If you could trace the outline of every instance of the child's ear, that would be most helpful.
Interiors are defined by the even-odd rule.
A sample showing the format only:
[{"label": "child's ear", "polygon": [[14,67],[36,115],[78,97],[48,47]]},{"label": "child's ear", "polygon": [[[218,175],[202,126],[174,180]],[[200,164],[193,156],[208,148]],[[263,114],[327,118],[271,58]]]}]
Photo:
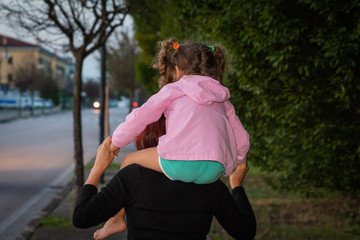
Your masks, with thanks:
[{"label": "child's ear", "polygon": [[184,75],[182,71],[176,66],[178,65],[175,65],[176,73],[176,80],[178,80]]}]

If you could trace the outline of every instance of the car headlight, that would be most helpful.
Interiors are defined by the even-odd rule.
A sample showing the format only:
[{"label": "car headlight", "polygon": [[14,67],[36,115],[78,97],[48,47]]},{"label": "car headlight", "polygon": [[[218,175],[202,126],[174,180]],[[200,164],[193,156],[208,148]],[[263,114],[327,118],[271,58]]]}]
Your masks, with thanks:
[{"label": "car headlight", "polygon": [[93,104],[94,109],[95,108],[99,108],[100,107],[100,103],[97,101],[96,100]]}]

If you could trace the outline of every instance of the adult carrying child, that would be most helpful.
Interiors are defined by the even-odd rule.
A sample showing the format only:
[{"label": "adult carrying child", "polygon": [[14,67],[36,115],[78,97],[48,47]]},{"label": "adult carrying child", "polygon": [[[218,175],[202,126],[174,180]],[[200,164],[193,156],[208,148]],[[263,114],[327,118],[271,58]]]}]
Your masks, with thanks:
[{"label": "adult carrying child", "polygon": [[[237,166],[245,161],[249,146],[249,135],[236,115],[234,107],[229,101],[230,95],[229,90],[222,85],[223,76],[226,65],[223,50],[218,46],[209,46],[201,43],[187,42],[180,45],[172,38],[160,43],[160,48],[155,66],[159,71],[161,77],[159,81],[160,91],[140,107],[132,111],[113,133],[111,147],[115,152],[132,142],[148,125],[157,121],[164,113],[166,120],[166,134],[159,138],[158,146],[131,153],[124,158],[121,169],[134,163],[163,173],[172,180],[179,180],[185,182],[193,182],[199,184],[208,184],[214,182],[224,173],[227,177],[235,170]],[[105,227],[94,235],[99,238],[104,235],[126,229],[123,210],[109,221],[117,221],[118,229],[109,229]]]}]

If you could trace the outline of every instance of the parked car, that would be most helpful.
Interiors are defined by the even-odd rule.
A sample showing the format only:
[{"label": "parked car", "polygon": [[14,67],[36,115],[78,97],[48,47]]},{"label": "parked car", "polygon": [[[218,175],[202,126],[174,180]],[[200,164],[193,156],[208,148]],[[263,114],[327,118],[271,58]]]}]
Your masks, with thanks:
[{"label": "parked car", "polygon": [[[118,101],[115,99],[111,98],[110,100],[109,98],[109,108],[113,108],[118,107]],[[93,105],[92,103],[93,108],[98,109],[101,107],[101,101],[100,99],[96,99],[93,103]]]},{"label": "parked car", "polygon": [[115,99],[111,98],[110,100],[109,98],[109,108],[113,108],[118,107],[118,101]]},{"label": "parked car", "polygon": [[21,101],[19,101],[19,98],[15,98],[11,97],[9,98],[5,98],[5,97],[0,99],[0,103],[2,108],[17,108],[21,106],[21,108],[26,109],[30,109],[31,107],[32,102],[30,98],[25,96],[20,97]]}]

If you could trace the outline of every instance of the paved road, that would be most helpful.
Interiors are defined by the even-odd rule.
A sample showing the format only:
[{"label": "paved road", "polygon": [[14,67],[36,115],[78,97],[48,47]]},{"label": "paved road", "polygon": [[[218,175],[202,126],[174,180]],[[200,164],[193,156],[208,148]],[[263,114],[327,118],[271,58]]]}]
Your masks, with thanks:
[{"label": "paved road", "polygon": [[[53,196],[65,186],[72,174],[74,163],[72,113],[70,112],[58,113],[51,115],[24,119],[20,119],[0,124],[0,239],[14,239],[17,234],[24,228],[32,218],[48,204]],[[99,113],[97,110],[87,109],[82,112],[84,158],[85,163],[89,162],[95,155],[99,142]],[[110,126],[111,132],[120,122],[124,120],[126,113],[124,109],[117,108],[115,109],[110,109]]]}]

